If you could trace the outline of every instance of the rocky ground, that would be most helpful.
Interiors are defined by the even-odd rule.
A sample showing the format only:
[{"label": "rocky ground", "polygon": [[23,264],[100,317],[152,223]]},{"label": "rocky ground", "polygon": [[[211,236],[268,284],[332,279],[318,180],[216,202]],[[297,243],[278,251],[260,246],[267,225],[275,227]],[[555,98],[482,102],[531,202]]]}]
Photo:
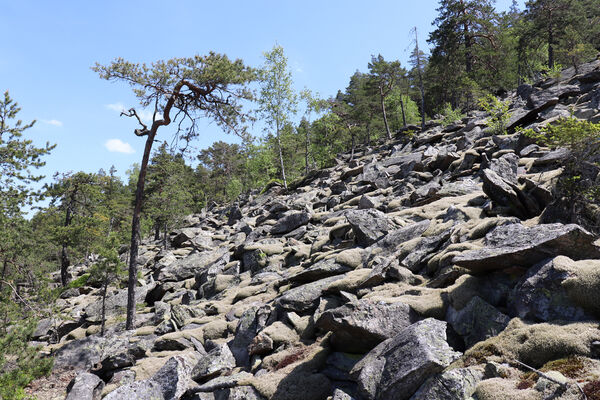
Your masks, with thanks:
[{"label": "rocky ground", "polygon": [[[108,334],[99,337],[100,289],[86,285],[65,291],[56,306],[62,313],[39,324],[35,337],[55,357],[54,372],[49,378],[60,390],[42,392],[38,381],[30,390],[40,398],[95,399],[180,399],[193,400],[274,399],[366,399],[567,399],[600,399],[600,251],[595,236],[576,224],[542,223],[566,151],[540,147],[518,133],[500,136],[492,135],[484,113],[478,112],[446,128],[433,122],[409,139],[401,132],[396,140],[371,148],[359,149],[354,159],[342,154],[336,167],[314,172],[287,191],[275,186],[227,207],[214,207],[186,219],[184,227],[172,233],[168,251],[157,242],[144,242],[140,250],[137,329],[124,331],[126,289],[111,289],[108,301]],[[540,127],[572,112],[579,118],[600,122],[600,61],[582,66],[578,74],[566,69],[561,78],[523,86],[507,96],[511,103],[511,126]],[[85,273],[85,266],[71,268],[74,278]],[[67,378],[77,377],[64,389]],[[541,371],[532,373],[524,364]]]}]

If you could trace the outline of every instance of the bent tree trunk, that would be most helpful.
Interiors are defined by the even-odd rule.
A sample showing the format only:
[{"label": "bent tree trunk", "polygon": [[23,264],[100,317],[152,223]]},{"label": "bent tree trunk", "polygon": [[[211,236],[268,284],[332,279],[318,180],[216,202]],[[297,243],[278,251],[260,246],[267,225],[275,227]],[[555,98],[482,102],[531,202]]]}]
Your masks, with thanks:
[{"label": "bent tree trunk", "polygon": [[153,142],[156,135],[156,130],[152,129],[148,133],[146,141],[136,189],[134,210],[132,220],[129,268],[128,275],[127,315],[126,324],[126,330],[134,329],[136,304],[135,297],[135,290],[137,282],[137,259],[140,236],[139,227],[140,229],[140,219],[145,181],[149,159]]}]

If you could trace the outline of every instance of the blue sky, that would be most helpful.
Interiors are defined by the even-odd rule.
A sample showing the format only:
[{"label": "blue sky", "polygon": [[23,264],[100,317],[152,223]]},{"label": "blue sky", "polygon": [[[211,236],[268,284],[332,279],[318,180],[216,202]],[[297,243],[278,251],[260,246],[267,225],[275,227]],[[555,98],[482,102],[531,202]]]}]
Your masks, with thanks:
[{"label": "blue sky", "polygon": [[[437,0],[388,0],[356,1],[352,0],[288,1],[283,0],[229,1],[122,1],[0,0],[0,91],[8,90],[22,108],[21,119],[38,121],[28,134],[38,145],[47,141],[58,144],[41,172],[50,177],[54,172],[79,171],[94,172],[114,165],[122,177],[128,167],[141,159],[144,140],[133,135],[134,121],[119,116],[119,109],[137,105],[128,85],[100,80],[90,68],[96,62],[107,64],[117,56],[136,62],[151,62],[158,59],[204,54],[211,50],[242,59],[249,65],[258,66],[262,63],[262,53],[271,49],[276,42],[284,47],[297,89],[306,87],[328,98],[345,87],[351,74],[357,70],[366,71],[370,55],[380,53],[388,60],[399,59],[405,66],[411,46],[410,29],[417,25],[422,48],[436,16]],[[235,141],[234,137],[222,134],[217,127],[207,124],[195,146],[203,149],[218,140]],[[508,10],[511,0],[498,0],[497,9]],[[166,129],[159,132],[159,139],[169,139],[171,133]],[[260,129],[256,127],[253,133],[260,134]]]}]

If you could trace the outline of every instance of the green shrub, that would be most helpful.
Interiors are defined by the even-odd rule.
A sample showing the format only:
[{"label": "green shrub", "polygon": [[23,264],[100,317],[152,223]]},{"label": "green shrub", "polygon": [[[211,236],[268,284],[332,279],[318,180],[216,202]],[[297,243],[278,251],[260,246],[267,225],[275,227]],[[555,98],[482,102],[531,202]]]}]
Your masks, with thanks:
[{"label": "green shrub", "polygon": [[80,288],[86,285],[90,277],[90,273],[86,273],[70,282],[69,283],[67,287],[70,288]]},{"label": "green shrub", "polygon": [[460,109],[453,109],[450,103],[445,103],[440,113],[444,116],[440,121],[443,126],[447,126],[455,122],[461,120],[465,116]]},{"label": "green shrub", "polygon": [[15,323],[6,329],[0,330],[0,399],[5,400],[18,400],[27,398],[24,388],[33,380],[50,372],[53,362],[52,358],[41,358],[38,353],[38,348],[29,345],[28,342],[36,325],[36,320],[32,318],[26,318]]},{"label": "green shrub", "polygon": [[562,207],[569,211],[565,216],[567,221],[585,224],[589,229],[598,230],[599,221],[586,221],[588,210],[593,206],[598,204],[600,199],[600,188],[596,182],[597,160],[600,155],[600,125],[572,117],[560,119],[555,123],[542,128],[539,132],[530,129],[520,130],[521,133],[536,140],[538,143],[546,145],[553,149],[564,148],[569,149],[569,154],[562,164],[563,172],[557,181],[554,194],[556,200],[560,202]]},{"label": "green shrub", "polygon": [[478,103],[483,110],[490,114],[490,117],[488,125],[495,135],[502,135],[507,133],[506,130],[508,122],[510,118],[510,113],[508,112],[509,106],[509,101],[501,101],[493,95],[489,94],[488,95],[480,99]]}]

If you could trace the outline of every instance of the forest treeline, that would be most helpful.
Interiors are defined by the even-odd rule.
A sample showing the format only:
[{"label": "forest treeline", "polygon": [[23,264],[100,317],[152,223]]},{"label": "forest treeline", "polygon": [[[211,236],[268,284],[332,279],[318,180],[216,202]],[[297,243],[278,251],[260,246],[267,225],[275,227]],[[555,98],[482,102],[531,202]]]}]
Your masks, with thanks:
[{"label": "forest treeline", "polygon": [[[215,203],[223,204],[249,192],[259,192],[269,185],[287,186],[312,171],[332,165],[340,152],[353,153],[355,148],[419,129],[431,118],[451,123],[477,107],[478,100],[491,94],[498,97],[519,86],[593,59],[600,50],[600,0],[529,0],[522,11],[514,3],[508,12],[497,12],[491,0],[441,0],[433,30],[426,39],[430,49],[429,55],[415,28],[410,32],[413,42],[408,64],[375,55],[350,77],[347,86],[327,100],[307,89],[296,93],[283,48],[277,45],[264,55],[264,64],[255,68],[212,52],[207,56],[160,61],[149,66],[131,63],[122,59],[92,68],[104,79],[130,83],[142,106],[151,107],[164,118],[145,126],[134,108],[124,113],[141,124],[134,134],[147,137],[147,158],[132,166],[123,181],[112,166],[94,173],[80,172],[56,173],[52,182],[35,191],[31,184],[43,178],[35,174],[54,145],[38,147],[25,136],[30,125],[18,120],[19,106],[6,91],[0,105],[0,325],[0,398],[19,398],[23,386],[50,366],[38,360],[26,342],[36,323],[56,297],[72,284],[67,267],[101,255],[103,268],[90,271],[90,277],[105,286],[125,281],[124,264],[117,255],[128,251],[127,243],[148,235],[166,246],[168,233],[185,217]],[[219,141],[200,151],[189,150],[189,142],[198,135],[196,119],[208,118],[228,132],[240,135],[241,140],[236,144]],[[157,130],[182,116],[176,135],[161,137]],[[249,135],[247,128],[253,122],[265,131],[263,135]],[[32,215],[26,211],[45,197],[47,204]],[[135,285],[135,275],[130,268],[129,283]],[[50,283],[58,278],[62,288]],[[60,269],[60,276],[50,275]]]}]

